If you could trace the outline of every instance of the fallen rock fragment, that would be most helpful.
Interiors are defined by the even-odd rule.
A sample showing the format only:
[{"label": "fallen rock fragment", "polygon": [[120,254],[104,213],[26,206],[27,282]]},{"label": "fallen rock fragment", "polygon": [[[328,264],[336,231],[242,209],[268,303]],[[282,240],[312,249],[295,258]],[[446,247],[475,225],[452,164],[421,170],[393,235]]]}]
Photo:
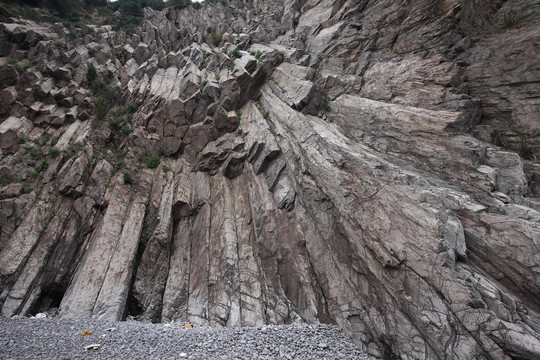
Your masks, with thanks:
[{"label": "fallen rock fragment", "polygon": [[101,344],[99,344],[95,343],[97,344],[92,344],[85,346],[85,349],[88,350],[98,350],[100,348]]}]

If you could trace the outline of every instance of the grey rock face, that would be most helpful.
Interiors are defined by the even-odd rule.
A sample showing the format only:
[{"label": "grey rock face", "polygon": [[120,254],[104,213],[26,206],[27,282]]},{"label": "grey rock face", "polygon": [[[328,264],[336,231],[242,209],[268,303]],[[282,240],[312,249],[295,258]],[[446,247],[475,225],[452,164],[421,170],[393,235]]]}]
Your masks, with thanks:
[{"label": "grey rock face", "polygon": [[[524,5],[510,0],[504,6],[459,0],[402,2],[330,1],[231,1],[227,4],[202,4],[152,13],[132,37],[105,26],[83,26],[61,54],[53,45],[64,26],[24,22],[1,25],[0,46],[33,62],[32,68],[7,64],[0,69],[0,176],[0,306],[3,316],[36,314],[59,306],[60,317],[122,320],[128,317],[147,322],[188,322],[196,326],[231,327],[297,323],[336,323],[370,355],[381,358],[424,359],[535,359],[540,357],[540,176],[536,122],[539,78],[534,53],[538,43],[539,4],[527,6],[509,29],[501,29],[497,19]],[[111,90],[117,85],[124,99],[104,110],[86,80],[89,60]],[[323,353],[332,345],[319,338],[312,348]],[[107,58],[109,48],[119,58]]]}]

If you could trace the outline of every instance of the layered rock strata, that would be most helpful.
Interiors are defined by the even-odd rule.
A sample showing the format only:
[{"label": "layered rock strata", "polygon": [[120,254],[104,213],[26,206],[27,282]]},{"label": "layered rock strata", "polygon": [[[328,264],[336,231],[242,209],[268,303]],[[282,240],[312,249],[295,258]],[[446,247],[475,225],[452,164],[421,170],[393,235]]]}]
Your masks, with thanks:
[{"label": "layered rock strata", "polygon": [[[536,160],[539,75],[534,55],[538,53],[539,4],[516,1],[351,1],[293,1],[230,1],[227,6],[205,4],[153,13],[135,35],[112,31],[111,27],[87,25],[71,34],[62,24],[45,25],[17,19],[1,25],[1,61],[0,124],[2,185],[0,192],[0,307],[3,315],[30,314],[59,306],[61,317],[89,317],[120,320],[130,316],[143,321],[162,322],[179,321],[212,326],[254,326],[298,322],[336,322],[369,353],[380,358],[427,359],[534,359],[540,357],[540,167]],[[88,75],[93,67],[105,86],[118,86],[130,106],[100,116],[100,103]]]}]

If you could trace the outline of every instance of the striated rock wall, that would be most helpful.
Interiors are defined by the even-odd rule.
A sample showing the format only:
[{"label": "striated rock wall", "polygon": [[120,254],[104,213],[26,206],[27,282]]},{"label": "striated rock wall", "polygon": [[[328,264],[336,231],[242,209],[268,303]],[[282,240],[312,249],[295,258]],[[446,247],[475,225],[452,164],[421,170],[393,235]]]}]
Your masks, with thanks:
[{"label": "striated rock wall", "polygon": [[[147,10],[148,19],[132,36],[105,26],[88,25],[70,31],[60,24],[37,24],[15,18],[1,25],[0,114],[0,175],[0,307],[3,315],[28,314],[59,307],[61,317],[88,317],[121,320],[131,316],[142,321],[160,322],[181,321],[198,325],[241,326],[298,322],[336,322],[371,355],[383,358],[424,359],[534,359],[540,357],[540,173],[537,125],[539,76],[536,60],[540,11],[539,2],[438,0],[394,1],[318,1],[270,2],[260,0],[167,9],[157,14]],[[126,102],[113,90],[103,95],[103,90],[118,86]],[[91,80],[93,68],[100,83]]]}]

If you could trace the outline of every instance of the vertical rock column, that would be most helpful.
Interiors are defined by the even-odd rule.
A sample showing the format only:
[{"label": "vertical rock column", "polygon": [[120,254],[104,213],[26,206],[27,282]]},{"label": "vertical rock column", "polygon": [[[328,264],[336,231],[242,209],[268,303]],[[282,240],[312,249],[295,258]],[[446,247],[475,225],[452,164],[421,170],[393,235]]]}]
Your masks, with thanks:
[{"label": "vertical rock column", "polygon": [[136,274],[132,289],[134,298],[142,305],[144,312],[141,318],[148,321],[157,322],[161,321],[162,303],[169,270],[169,263],[171,242],[171,238],[173,230],[173,224],[172,211],[175,187],[174,175],[171,171],[163,173],[160,169],[155,171],[153,177],[163,177],[164,184],[159,181],[154,181],[154,186],[152,190],[152,197],[157,196],[161,197],[156,217],[155,227],[146,229],[144,231],[151,231],[151,236],[145,246]]},{"label": "vertical rock column", "polygon": [[62,301],[60,308],[61,314],[65,317],[86,317],[95,316],[108,319],[121,320],[123,315],[129,286],[131,282],[131,274],[142,227],[145,207],[149,187],[143,179],[140,191],[133,193],[131,187],[118,184],[114,187],[111,197],[109,206],[101,223],[95,231],[90,241],[88,249]]},{"label": "vertical rock column", "polygon": [[143,184],[133,196],[129,210],[118,242],[115,249],[100,292],[93,310],[93,317],[103,318],[117,320],[122,320],[125,312],[125,308],[136,263],[136,256],[138,248],[149,194],[148,189],[148,178],[143,178],[139,181]]}]

